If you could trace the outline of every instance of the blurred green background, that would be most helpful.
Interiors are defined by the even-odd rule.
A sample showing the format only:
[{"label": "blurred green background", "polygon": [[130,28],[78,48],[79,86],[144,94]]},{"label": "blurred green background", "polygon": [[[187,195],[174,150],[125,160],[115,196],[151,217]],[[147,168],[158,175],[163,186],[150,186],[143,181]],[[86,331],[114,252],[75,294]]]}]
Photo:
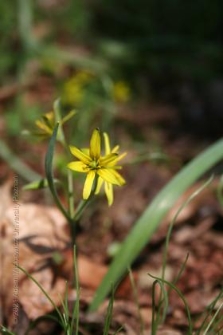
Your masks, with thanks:
[{"label": "blurred green background", "polygon": [[[178,107],[184,124],[189,125],[195,121],[199,122],[207,128],[213,119],[216,128],[223,119],[223,68],[222,61],[223,49],[222,45],[223,35],[221,27],[222,23],[223,5],[222,0],[189,0],[185,2],[178,0],[140,0],[136,2],[132,0],[83,1],[79,0],[18,0],[16,1],[0,1],[0,30],[1,34],[0,81],[2,89],[13,84],[16,94],[11,94],[4,91],[1,95],[1,108],[7,111],[6,122],[9,132],[15,134],[19,128],[31,122],[42,112],[46,112],[50,109],[55,98],[62,95],[65,109],[74,108],[85,110],[85,115],[80,122],[80,127],[85,129],[96,117],[107,129],[116,111],[116,104],[137,101],[170,103]],[[82,85],[84,92],[81,103],[66,97],[75,93],[65,93],[67,83],[81,71],[91,73],[93,80]],[[122,88],[115,92],[115,85],[121,82]],[[28,86],[29,95],[23,98]],[[23,112],[28,106],[29,112]]]}]

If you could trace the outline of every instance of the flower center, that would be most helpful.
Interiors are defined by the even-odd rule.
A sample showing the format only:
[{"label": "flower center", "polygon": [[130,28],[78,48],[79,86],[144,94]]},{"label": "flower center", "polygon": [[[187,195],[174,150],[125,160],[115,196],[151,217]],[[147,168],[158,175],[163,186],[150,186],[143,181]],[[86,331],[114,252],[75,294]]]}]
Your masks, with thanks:
[{"label": "flower center", "polygon": [[89,165],[89,168],[93,170],[100,169],[99,161],[93,160],[92,160]]}]

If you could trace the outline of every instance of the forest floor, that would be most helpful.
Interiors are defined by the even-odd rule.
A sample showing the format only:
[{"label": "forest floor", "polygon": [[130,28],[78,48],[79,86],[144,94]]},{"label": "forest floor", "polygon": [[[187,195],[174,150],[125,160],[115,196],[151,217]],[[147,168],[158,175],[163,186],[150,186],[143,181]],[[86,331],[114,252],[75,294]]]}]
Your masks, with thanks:
[{"label": "forest floor", "polygon": [[[96,313],[87,313],[87,309],[112,259],[111,247],[125,239],[135,222],[162,187],[188,162],[212,142],[180,130],[179,113],[171,107],[157,104],[149,106],[138,104],[129,112],[126,107],[120,110],[116,115],[114,121],[115,136],[112,142],[121,144],[121,148],[128,153],[122,173],[127,181],[126,187],[115,189],[115,200],[113,205],[108,207],[105,197],[99,197],[85,213],[80,222],[80,228],[77,236],[78,264],[80,290],[80,335],[102,334],[108,298]],[[0,217],[1,245],[1,323],[14,331],[16,335],[24,334],[31,321],[54,310],[37,285],[12,265],[19,256],[19,265],[28,271],[41,284],[58,307],[61,307],[61,298],[65,293],[67,280],[68,286],[69,307],[75,302],[76,293],[73,287],[73,262],[69,231],[65,219],[54,205],[47,191],[25,191],[21,189],[25,183],[24,179],[14,172],[5,160],[1,160]],[[223,273],[223,210],[216,196],[219,179],[217,175],[210,185],[181,211],[175,222],[169,243],[165,279],[170,282],[174,281],[184,263],[184,268],[176,285],[187,301],[195,330],[201,326],[206,309],[221,292]],[[205,182],[201,180],[192,186],[176,203],[132,266],[132,274],[135,282],[138,304],[128,277],[122,283],[115,296],[110,334],[114,334],[122,326],[118,334],[150,334],[152,317],[152,288],[154,280],[148,275],[161,276],[164,253],[165,241],[169,224],[182,203]],[[159,335],[187,334],[188,324],[187,310],[179,296],[172,288],[169,292],[167,316],[156,332]],[[44,159],[45,147],[41,144],[24,143],[15,137],[7,140],[9,146],[14,149],[16,140],[18,144],[15,150],[25,162],[40,174],[43,168],[35,165]],[[29,331],[28,335],[53,334],[64,334],[62,329],[52,320],[40,319],[33,329]],[[29,96],[35,93],[35,99],[44,99],[46,91],[51,98],[51,87],[43,90],[45,83],[40,91],[27,90]],[[155,146],[160,149],[167,159],[155,160],[144,158],[155,152]],[[143,146],[139,157],[136,146],[132,145],[132,135],[142,138]],[[2,113],[1,130],[3,137],[7,137],[4,131],[4,113]],[[17,298],[19,311],[13,313],[13,304]],[[54,259],[56,254],[61,256],[61,261],[58,265]],[[222,330],[222,322],[218,325],[219,335]],[[3,106],[7,98],[3,94],[2,101]],[[19,221],[17,229],[15,225],[16,216]],[[18,287],[16,287],[15,276],[18,276]],[[219,306],[217,304],[212,312],[212,316]]]}]

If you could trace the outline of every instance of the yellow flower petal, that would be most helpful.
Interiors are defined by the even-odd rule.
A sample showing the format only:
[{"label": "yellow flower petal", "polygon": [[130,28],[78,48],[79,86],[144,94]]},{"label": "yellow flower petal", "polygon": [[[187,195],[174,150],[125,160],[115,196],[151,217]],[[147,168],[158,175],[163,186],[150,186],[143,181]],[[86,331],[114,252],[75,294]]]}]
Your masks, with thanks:
[{"label": "yellow flower petal", "polygon": [[117,163],[118,162],[124,157],[125,157],[127,153],[124,153],[116,157],[116,159],[115,159],[108,164],[107,167],[112,167],[113,165],[116,170],[118,168],[119,169],[122,167],[116,166],[115,166]]},{"label": "yellow flower petal", "polygon": [[109,137],[107,133],[103,133],[104,137],[105,150],[105,154],[107,155],[111,153],[110,144],[110,142]]},{"label": "yellow flower petal", "polygon": [[73,155],[81,161],[87,165],[91,162],[91,158],[86,154],[80,150],[76,147],[74,146],[70,146],[70,150]]},{"label": "yellow flower petal", "polygon": [[92,170],[88,172],[85,182],[83,192],[83,197],[84,199],[88,199],[90,195],[92,188],[96,173],[94,170]]},{"label": "yellow flower petal", "polygon": [[72,162],[67,165],[68,168],[75,171],[80,172],[81,172],[85,173],[89,171],[88,167],[83,162],[79,161],[75,162],[77,161],[73,162]]},{"label": "yellow flower petal", "polygon": [[122,183],[120,183],[116,176],[114,172],[116,171],[112,169],[108,169],[104,168],[106,169],[98,169],[97,172],[100,177],[105,181],[109,183],[118,185],[122,185]]},{"label": "yellow flower petal", "polygon": [[52,134],[52,129],[42,121],[38,120],[35,121],[37,127],[46,133],[50,135]]},{"label": "yellow flower petal", "polygon": [[111,152],[113,153],[117,153],[119,149],[119,145],[116,145],[112,150]]},{"label": "yellow flower petal", "polygon": [[90,153],[89,148],[81,148],[81,151],[85,154],[89,156],[90,156]]},{"label": "yellow flower petal", "polygon": [[108,205],[111,206],[113,202],[113,187],[111,183],[109,183],[105,182],[105,191],[108,201]]},{"label": "yellow flower petal", "polygon": [[125,151],[123,154],[122,152],[122,154],[118,156],[118,161],[125,157],[127,154]]},{"label": "yellow flower petal", "polygon": [[95,194],[98,194],[100,192],[102,185],[104,182],[104,180],[100,177],[98,177],[97,185],[96,189]]},{"label": "yellow flower petal", "polygon": [[106,167],[109,163],[117,162],[116,161],[118,157],[118,154],[114,153],[111,153],[105,156],[100,158],[100,162],[99,160],[101,166],[104,167],[102,166]]},{"label": "yellow flower petal", "polygon": [[112,171],[113,175],[114,175],[118,182],[118,185],[121,186],[125,185],[126,181],[125,180],[116,170],[112,169],[109,170]]},{"label": "yellow flower petal", "polygon": [[101,139],[99,129],[95,129],[93,132],[90,142],[90,157],[95,160],[98,160],[100,158],[101,148]]}]

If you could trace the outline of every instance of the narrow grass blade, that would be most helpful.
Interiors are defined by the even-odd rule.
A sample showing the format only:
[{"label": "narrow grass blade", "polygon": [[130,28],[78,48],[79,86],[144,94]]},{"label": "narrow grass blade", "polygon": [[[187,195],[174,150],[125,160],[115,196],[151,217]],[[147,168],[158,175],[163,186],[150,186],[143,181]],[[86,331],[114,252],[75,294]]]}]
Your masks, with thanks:
[{"label": "narrow grass blade", "polygon": [[211,320],[208,325],[203,334],[203,335],[207,335],[209,330],[211,327],[211,326],[214,322],[214,321],[222,308],[223,308],[223,301],[219,306]]},{"label": "narrow grass blade", "polygon": [[[17,267],[31,280],[35,283],[47,298],[57,313],[61,320],[63,319],[62,316],[62,315],[59,309],[51,298],[45,290],[33,276],[29,274],[26,270],[19,266]],[[58,321],[59,323],[59,320]]]},{"label": "narrow grass blade", "polygon": [[[152,286],[152,316],[151,331],[151,335],[156,335],[157,330],[160,325],[164,322],[167,312],[168,306],[168,295],[165,289],[164,284],[163,282],[159,280],[155,280]],[[156,298],[155,289],[158,284],[160,288],[160,296],[158,302],[158,304],[156,304]],[[150,276],[153,278],[155,277]]]},{"label": "narrow grass blade", "polygon": [[96,310],[110,291],[111,286],[116,284],[131,265],[131,264],[149,241],[154,232],[157,228],[164,217],[182,193],[213,166],[221,160],[223,159],[223,140],[221,139],[207,149],[188,164],[162,189],[147,208],[141,216],[136,222],[126,239],[121,246],[109,269],[97,291],[89,309],[92,310]]},{"label": "narrow grass blade", "polygon": [[216,304],[222,300],[223,296],[223,289],[222,289],[215,299],[206,307],[206,309],[203,321],[197,333],[197,335],[203,334],[203,328],[205,328],[208,319],[212,314],[216,307]]},{"label": "narrow grass blade", "polygon": [[[158,282],[160,286],[160,288],[161,286],[164,294],[165,290],[162,284],[164,284],[168,285],[172,290],[176,291],[176,292],[183,302],[185,307],[188,320],[188,330],[187,334],[190,335],[193,333],[193,328],[191,316],[189,307],[187,302],[184,296],[178,288],[173,284],[161,278],[156,277],[149,274],[149,276],[155,279],[155,282]],[[164,300],[168,299],[167,295],[166,295]],[[167,305],[165,308],[167,309]]]},{"label": "narrow grass blade", "polygon": [[107,309],[107,311],[105,321],[103,333],[103,335],[108,335],[109,333],[109,329],[111,324],[112,318],[113,309],[114,297],[114,290],[113,290],[111,295]]}]

